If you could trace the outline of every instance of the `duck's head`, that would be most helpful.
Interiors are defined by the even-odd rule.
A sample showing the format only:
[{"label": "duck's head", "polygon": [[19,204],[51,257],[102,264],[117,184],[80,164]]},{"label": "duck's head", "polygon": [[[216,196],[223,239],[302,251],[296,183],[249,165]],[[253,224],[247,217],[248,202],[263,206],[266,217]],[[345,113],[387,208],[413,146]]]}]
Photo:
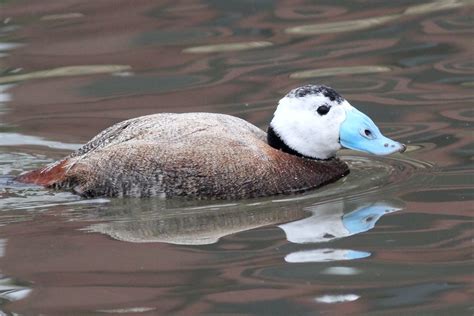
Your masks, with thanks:
[{"label": "duck's head", "polygon": [[296,155],[314,159],[327,159],[333,157],[337,151],[343,147],[378,155],[386,155],[396,152],[403,152],[407,146],[383,136],[379,129],[369,117],[356,109],[333,89],[322,85],[306,85],[293,90],[280,100],[268,130],[268,141],[271,146]]}]

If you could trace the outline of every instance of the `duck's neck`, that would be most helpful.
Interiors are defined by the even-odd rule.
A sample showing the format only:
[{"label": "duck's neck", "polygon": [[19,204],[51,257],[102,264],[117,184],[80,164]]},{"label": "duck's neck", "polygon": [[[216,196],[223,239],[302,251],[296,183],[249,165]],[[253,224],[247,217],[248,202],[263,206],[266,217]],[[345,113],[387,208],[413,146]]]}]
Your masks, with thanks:
[{"label": "duck's neck", "polygon": [[308,159],[317,160],[327,160],[325,159],[320,159],[304,155],[294,150],[288,146],[274,130],[272,126],[270,125],[267,130],[267,141],[270,146],[278,150],[280,150],[286,153],[300,157]]}]

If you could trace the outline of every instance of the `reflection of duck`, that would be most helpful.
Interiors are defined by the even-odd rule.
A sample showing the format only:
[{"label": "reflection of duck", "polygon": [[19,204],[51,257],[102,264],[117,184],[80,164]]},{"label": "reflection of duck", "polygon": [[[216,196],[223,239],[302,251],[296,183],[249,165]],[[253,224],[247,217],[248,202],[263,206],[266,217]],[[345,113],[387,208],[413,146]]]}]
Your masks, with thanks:
[{"label": "reflection of duck", "polygon": [[[210,206],[200,209],[168,209],[163,205],[159,206],[153,201],[146,202],[135,200],[126,200],[122,203],[118,201],[107,207],[107,213],[98,216],[109,221],[90,225],[87,231],[104,233],[116,239],[131,242],[163,242],[175,244],[201,245],[215,243],[222,237],[232,234],[269,225],[288,223],[278,226],[285,231],[288,241],[296,243],[319,242],[352,235],[371,229],[379,218],[385,214],[400,209],[392,202],[383,202],[358,204],[354,206],[356,210],[344,215],[343,211],[349,208],[341,202],[331,202],[311,208],[312,216],[304,218],[307,214],[307,208],[298,208],[292,207],[288,210],[288,205],[261,204],[247,207],[243,205],[230,205],[223,207],[214,207]],[[111,222],[109,216],[116,218]],[[126,213],[119,214],[120,210]]]},{"label": "reflection of duck", "polygon": [[392,202],[379,202],[363,204],[356,207],[356,209],[348,213],[344,214],[345,207],[342,201],[331,203],[316,206],[312,212],[313,213],[310,217],[278,226],[285,231],[288,241],[295,243],[310,243],[325,242],[336,238],[340,238],[349,236],[370,230],[374,227],[376,222],[385,214],[400,210],[402,209]]},{"label": "reflection of duck", "polygon": [[302,191],[320,186],[336,180],[348,173],[348,166],[334,156],[342,146],[375,154],[387,154],[404,150],[405,146],[383,136],[371,119],[354,108],[334,90],[326,86],[308,85],[293,90],[280,101],[267,133],[245,121],[228,115],[204,113],[170,114],[158,114],[136,118],[119,123],[105,130],[81,148],[67,157],[42,169],[30,172],[19,177],[18,181],[40,184],[50,187],[67,189],[84,196],[182,196],[219,199],[244,198]]},{"label": "reflection of duck", "polygon": [[[342,202],[321,205],[312,210],[313,215],[307,218],[285,224],[278,226],[285,231],[288,241],[301,244],[306,243],[313,243],[326,242],[338,238],[346,237],[367,231],[373,228],[378,220],[385,214],[403,209],[392,201],[379,201],[381,202],[359,204],[354,210],[344,214],[344,206]],[[336,261],[341,260],[351,260],[364,258],[370,256],[369,252],[347,249],[341,249],[319,248],[292,252],[285,257],[285,261],[292,263]]]},{"label": "reflection of duck", "polygon": [[[130,199],[113,201],[111,205],[107,206],[106,214],[98,214],[99,219],[105,219],[105,222],[90,225],[85,231],[104,233],[115,239],[130,242],[142,243],[153,242],[160,242],[185,245],[202,245],[215,243],[222,237],[243,231],[274,224],[277,224],[303,218],[308,215],[306,211],[296,208],[284,208],[266,204],[247,206],[243,205],[211,206],[196,209],[176,208],[169,208],[163,204],[159,205],[153,200],[148,201]],[[110,222],[110,216],[114,219]]]}]

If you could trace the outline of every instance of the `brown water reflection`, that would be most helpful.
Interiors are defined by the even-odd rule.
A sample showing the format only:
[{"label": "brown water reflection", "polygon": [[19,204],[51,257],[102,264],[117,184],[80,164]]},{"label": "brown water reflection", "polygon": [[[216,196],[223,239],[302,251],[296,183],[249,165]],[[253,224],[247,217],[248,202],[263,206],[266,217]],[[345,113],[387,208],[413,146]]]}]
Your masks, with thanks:
[{"label": "brown water reflection", "polygon": [[[0,159],[0,306],[7,313],[59,315],[116,313],[152,315],[161,314],[193,315],[200,314],[310,315],[319,314],[472,314],[473,269],[472,224],[473,89],[473,1],[453,0],[385,2],[369,1],[212,1],[117,1],[28,0],[0,2]],[[387,158],[376,158],[342,152],[353,172],[345,180],[318,191],[296,196],[208,205],[169,201],[131,201],[83,200],[73,195],[10,183],[11,176],[58,158],[106,127],[122,119],[158,112],[210,111],[238,115],[265,129],[278,99],[291,88],[310,82],[322,82],[339,90],[350,102],[371,115],[388,135],[410,145],[406,154]]]}]

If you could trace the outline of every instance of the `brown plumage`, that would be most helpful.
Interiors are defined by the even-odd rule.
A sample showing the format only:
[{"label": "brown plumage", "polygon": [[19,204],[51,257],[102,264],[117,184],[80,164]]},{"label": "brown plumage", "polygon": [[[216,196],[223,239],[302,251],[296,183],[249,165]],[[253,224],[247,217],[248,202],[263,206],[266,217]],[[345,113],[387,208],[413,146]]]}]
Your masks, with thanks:
[{"label": "brown plumage", "polygon": [[227,115],[206,113],[168,114],[163,113],[135,118],[118,123],[102,132],[81,148],[67,157],[42,169],[32,171],[18,177],[18,181],[42,185],[50,188],[70,190],[85,197],[106,196],[118,196],[147,197],[151,196],[172,197],[185,197],[207,199],[232,199],[257,197],[305,191],[337,180],[349,172],[347,165],[338,159],[316,160],[298,157],[273,148],[266,141],[267,133],[241,119]]}]

